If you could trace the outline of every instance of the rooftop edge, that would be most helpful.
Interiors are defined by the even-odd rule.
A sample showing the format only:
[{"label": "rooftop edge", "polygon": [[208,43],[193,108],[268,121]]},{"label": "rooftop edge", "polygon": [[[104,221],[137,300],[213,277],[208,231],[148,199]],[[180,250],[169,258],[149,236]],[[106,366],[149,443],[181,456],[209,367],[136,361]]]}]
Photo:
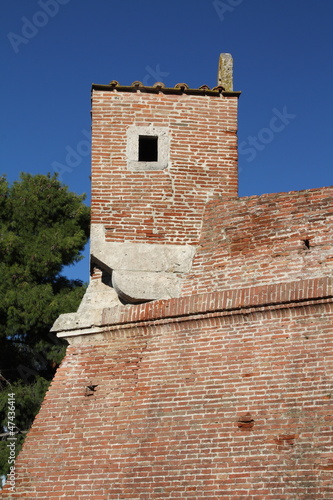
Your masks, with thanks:
[{"label": "rooftop edge", "polygon": [[92,90],[105,91],[134,92],[158,93],[161,92],[167,94],[174,94],[181,95],[179,94],[198,95],[206,95],[217,96],[222,95],[226,97],[239,97],[242,91],[226,91],[222,84],[212,88],[206,85],[203,85],[198,88],[191,88],[185,83],[179,83],[172,87],[166,87],[164,83],[160,82],[156,82],[153,86],[145,86],[142,82],[138,81],[133,82],[131,85],[127,86],[120,85],[118,81],[114,80],[107,84],[92,84]]}]

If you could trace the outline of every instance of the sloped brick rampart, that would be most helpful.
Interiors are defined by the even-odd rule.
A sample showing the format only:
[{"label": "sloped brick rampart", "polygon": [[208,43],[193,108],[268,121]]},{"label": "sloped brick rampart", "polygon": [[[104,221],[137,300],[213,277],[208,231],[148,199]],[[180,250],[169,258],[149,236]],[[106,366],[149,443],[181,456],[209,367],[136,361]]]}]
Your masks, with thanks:
[{"label": "sloped brick rampart", "polygon": [[[332,475],[333,468],[332,427],[333,371],[332,326],[333,312],[332,281],[328,278],[258,287],[244,291],[237,290],[164,301],[144,305],[124,307],[123,324],[104,326],[104,333],[76,337],[55,377],[18,460],[17,492],[13,495],[4,492],[2,498],[101,500],[163,500],[167,499],[212,500],[313,500],[333,498]],[[96,385],[95,391],[89,391],[87,385]]]}]

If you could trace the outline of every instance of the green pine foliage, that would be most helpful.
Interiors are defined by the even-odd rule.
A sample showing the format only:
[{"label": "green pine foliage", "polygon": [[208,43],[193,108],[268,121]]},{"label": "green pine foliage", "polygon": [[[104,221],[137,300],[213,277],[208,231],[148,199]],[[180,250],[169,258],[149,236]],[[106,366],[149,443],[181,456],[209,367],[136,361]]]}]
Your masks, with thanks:
[{"label": "green pine foliage", "polygon": [[[84,195],[79,196],[60,183],[56,176],[33,175],[22,173],[19,181],[9,185],[5,177],[0,178],[0,383],[0,434],[6,434],[8,428],[7,407],[8,393],[15,393],[16,407],[15,420],[18,452],[27,431],[31,425],[55,371],[64,356],[66,345],[49,331],[53,323],[60,314],[76,310],[86,289],[81,281],[68,279],[61,275],[63,267],[79,261],[83,257],[79,254],[83,249],[89,237],[89,209],[84,203]],[[6,436],[1,436],[0,441],[0,476],[8,473],[8,453]]]}]

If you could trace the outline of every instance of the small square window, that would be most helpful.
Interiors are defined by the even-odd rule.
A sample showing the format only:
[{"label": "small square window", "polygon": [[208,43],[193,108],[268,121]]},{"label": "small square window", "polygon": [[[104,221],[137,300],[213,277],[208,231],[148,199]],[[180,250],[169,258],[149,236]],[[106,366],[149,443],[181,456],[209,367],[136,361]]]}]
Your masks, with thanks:
[{"label": "small square window", "polygon": [[141,162],[158,162],[158,136],[153,136],[139,135],[139,156],[138,160]]},{"label": "small square window", "polygon": [[126,150],[127,166],[129,170],[139,171],[162,170],[170,166],[169,157],[170,134],[168,127],[156,127],[152,124],[145,126],[140,126],[132,125],[127,128],[127,143]]}]

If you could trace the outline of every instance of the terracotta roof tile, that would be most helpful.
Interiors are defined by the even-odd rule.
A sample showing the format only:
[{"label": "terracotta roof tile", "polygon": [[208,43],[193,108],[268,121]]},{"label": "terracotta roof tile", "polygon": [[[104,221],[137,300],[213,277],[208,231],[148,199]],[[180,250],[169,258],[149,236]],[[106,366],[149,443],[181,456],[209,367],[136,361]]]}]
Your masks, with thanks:
[{"label": "terracotta roof tile", "polygon": [[198,88],[190,88],[188,84],[184,83],[179,83],[172,87],[166,87],[163,82],[156,82],[151,86],[147,86],[139,81],[135,81],[129,86],[121,85],[117,80],[112,80],[108,85],[98,84],[92,84],[92,90],[112,91],[116,90],[120,92],[134,92],[139,91],[144,92],[155,93],[162,92],[168,94],[183,94],[181,93],[199,95],[217,95],[221,94],[225,96],[238,97],[242,93],[238,91],[225,91],[224,86],[217,86],[211,89],[208,85],[203,85]]}]

